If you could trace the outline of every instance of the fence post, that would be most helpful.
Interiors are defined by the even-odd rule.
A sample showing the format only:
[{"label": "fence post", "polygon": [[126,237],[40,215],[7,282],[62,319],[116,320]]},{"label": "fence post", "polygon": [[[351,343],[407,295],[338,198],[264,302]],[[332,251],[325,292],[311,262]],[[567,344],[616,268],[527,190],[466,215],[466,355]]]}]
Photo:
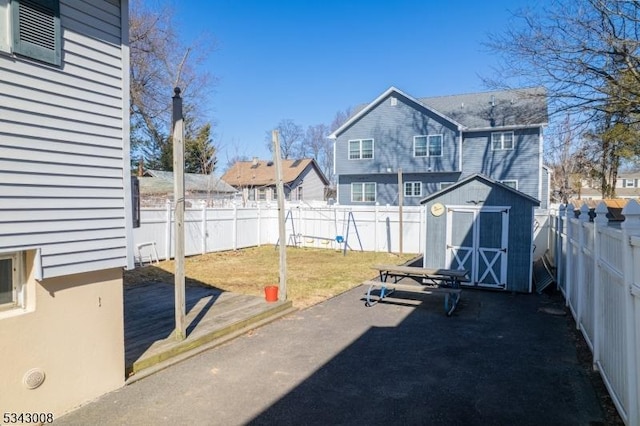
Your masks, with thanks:
[{"label": "fence post", "polygon": [[601,201],[597,206],[595,210],[594,225],[594,260],[593,264],[594,284],[593,310],[594,314],[593,363],[593,369],[597,371],[599,367],[602,337],[603,307],[601,300],[603,292],[600,271],[601,243],[600,233],[602,228],[606,227],[608,221],[607,217],[608,209],[605,203]]},{"label": "fence post", "polygon": [[559,207],[556,220],[556,244],[555,261],[557,280],[557,287],[563,290],[564,282],[564,264],[563,243],[564,239],[563,234],[563,217],[565,217],[565,213],[566,207],[563,203]]},{"label": "fence post", "polygon": [[640,236],[640,205],[633,199],[628,201],[622,212],[625,217],[625,221],[621,224],[622,233],[623,267],[624,287],[626,291],[625,303],[623,308],[625,311],[624,329],[626,343],[625,364],[628,377],[626,390],[629,403],[627,410],[627,424],[633,425],[637,425],[640,420],[639,416],[638,389],[637,383],[638,377],[638,360],[635,351],[636,347],[635,342],[635,332],[634,303],[632,291],[634,284],[634,265],[633,250],[630,241],[630,236]]},{"label": "fence post", "polygon": [[378,225],[379,209],[379,205],[377,202],[374,207],[374,252],[378,252]]},{"label": "fence post", "polygon": [[234,203],[233,209],[234,217],[233,215],[232,230],[232,248],[234,251],[237,250],[237,234],[238,210],[236,205]]},{"label": "fence post", "polygon": [[206,255],[207,251],[207,238],[208,234],[207,225],[207,203],[205,200],[201,200],[202,216],[202,220],[201,224],[202,226],[202,238],[201,253]]},{"label": "fence post", "polygon": [[171,200],[167,199],[166,202],[166,211],[165,234],[165,259],[167,260],[171,259],[171,222],[172,224],[171,218],[172,214],[171,213],[172,209],[171,208]]},{"label": "fence post", "polygon": [[572,275],[572,265],[574,261],[571,248],[572,243],[573,225],[571,220],[575,213],[569,204],[565,210],[564,222],[565,238],[563,239],[564,253],[565,254],[564,259],[565,260],[564,267],[564,285],[565,305],[569,306],[571,297]]},{"label": "fence post", "polygon": [[257,246],[260,247],[261,245],[261,206],[262,205],[258,204],[257,209]]},{"label": "fence post", "polygon": [[585,225],[589,220],[589,206],[584,202],[580,209],[578,220],[579,218],[577,241],[578,243],[576,248],[577,256],[577,276],[574,280],[574,284],[576,289],[576,299],[575,303],[576,315],[576,329],[580,330],[583,312],[582,301],[587,287],[584,285],[585,277],[584,265],[585,267],[583,246],[585,245],[584,231]]}]

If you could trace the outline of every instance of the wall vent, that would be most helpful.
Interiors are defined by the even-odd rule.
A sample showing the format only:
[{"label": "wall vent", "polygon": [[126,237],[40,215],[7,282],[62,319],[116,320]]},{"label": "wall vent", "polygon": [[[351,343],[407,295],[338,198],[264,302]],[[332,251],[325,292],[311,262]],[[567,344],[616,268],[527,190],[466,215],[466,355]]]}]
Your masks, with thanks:
[{"label": "wall vent", "polygon": [[23,382],[24,386],[28,389],[35,389],[42,385],[45,379],[45,374],[43,370],[39,368],[33,368],[25,373],[23,377]]}]

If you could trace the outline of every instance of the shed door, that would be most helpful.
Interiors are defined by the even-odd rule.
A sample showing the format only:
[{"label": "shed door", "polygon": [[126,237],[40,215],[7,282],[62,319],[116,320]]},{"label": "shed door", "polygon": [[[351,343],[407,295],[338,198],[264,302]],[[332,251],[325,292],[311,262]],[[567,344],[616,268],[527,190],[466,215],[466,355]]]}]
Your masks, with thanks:
[{"label": "shed door", "polygon": [[450,269],[466,269],[470,271],[471,285],[476,286],[506,289],[508,242],[508,223],[509,207],[447,207],[447,252],[446,261]]}]

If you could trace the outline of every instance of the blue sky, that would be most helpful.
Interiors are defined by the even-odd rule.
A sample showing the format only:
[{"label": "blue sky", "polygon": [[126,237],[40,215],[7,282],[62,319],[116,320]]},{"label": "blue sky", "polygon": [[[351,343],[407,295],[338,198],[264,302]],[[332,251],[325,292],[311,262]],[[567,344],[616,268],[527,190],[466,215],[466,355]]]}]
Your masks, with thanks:
[{"label": "blue sky", "polygon": [[512,12],[536,2],[522,0],[460,1],[395,0],[391,1],[359,0],[276,1],[242,0],[217,0],[192,2],[174,2],[173,7],[186,43],[205,32],[215,38],[217,47],[203,65],[219,79],[209,100],[210,113],[216,124],[215,141],[221,150],[218,163],[219,169],[225,167],[229,158],[237,155],[270,158],[264,136],[283,119],[290,119],[304,127],[321,123],[330,124],[338,111],[371,101],[392,85],[416,97],[456,94],[488,90],[482,84],[480,75],[489,75],[496,60],[482,45],[489,32],[498,32],[510,25]]}]

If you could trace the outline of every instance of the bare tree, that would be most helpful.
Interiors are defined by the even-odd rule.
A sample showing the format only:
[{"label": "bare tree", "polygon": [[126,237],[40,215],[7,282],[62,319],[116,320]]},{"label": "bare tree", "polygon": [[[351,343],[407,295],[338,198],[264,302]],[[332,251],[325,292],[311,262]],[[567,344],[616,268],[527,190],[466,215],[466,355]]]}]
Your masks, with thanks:
[{"label": "bare tree", "polygon": [[315,159],[322,171],[329,180],[331,179],[333,164],[332,147],[332,143],[327,137],[329,133],[329,129],[327,125],[323,124],[317,124],[319,125],[308,126],[302,144],[305,148],[305,151],[310,153],[310,156]]},{"label": "bare tree", "polygon": [[597,166],[593,169],[600,179],[601,191],[605,197],[615,195],[615,179],[622,160],[634,158],[639,150],[633,146],[640,119],[640,2],[612,0],[552,0],[536,13],[529,10],[521,10],[514,15],[518,24],[497,35],[491,35],[486,45],[502,59],[493,79],[484,79],[488,86],[496,88],[511,88],[525,85],[546,86],[551,116],[569,113],[575,126],[574,133],[584,135],[591,152],[586,152]]},{"label": "bare tree", "polygon": [[190,117],[198,128],[206,124],[204,101],[216,79],[208,72],[197,67],[211,51],[214,44],[208,39],[187,46],[178,34],[174,11],[160,3],[138,0],[131,0],[130,7],[130,103],[131,138],[133,158],[139,158],[141,154],[146,157],[146,163],[160,162],[160,158],[169,141],[171,121],[171,98],[174,86],[179,86],[182,90],[184,114]]},{"label": "bare tree", "polygon": [[[307,154],[302,143],[304,136],[303,128],[290,119],[282,119],[275,129],[279,131],[279,139],[282,157],[285,159],[294,158],[304,158]],[[271,137],[272,130],[267,130],[265,140],[270,153],[273,149]]]},{"label": "bare tree", "polygon": [[334,132],[336,130],[341,126],[350,118],[353,113],[352,107],[349,107],[344,110],[337,112],[330,126],[330,132]]},{"label": "bare tree", "polygon": [[545,162],[552,169],[551,179],[552,187],[556,189],[552,195],[552,199],[566,204],[575,195],[580,197],[584,179],[590,181],[594,174],[594,163],[591,158],[588,146],[581,137],[574,132],[568,114],[552,133],[552,137],[547,141],[548,148],[545,154]]},{"label": "bare tree", "polygon": [[[501,59],[495,77],[484,79],[488,86],[498,88],[512,88],[516,86],[543,86],[547,88],[551,114],[569,113],[581,119],[575,123],[586,124],[600,113],[610,113],[612,109],[640,114],[640,3],[636,1],[602,0],[551,0],[537,13],[525,9],[513,14],[517,23],[502,33],[491,35],[485,45]],[[621,73],[629,73],[628,78],[620,79]]]}]

